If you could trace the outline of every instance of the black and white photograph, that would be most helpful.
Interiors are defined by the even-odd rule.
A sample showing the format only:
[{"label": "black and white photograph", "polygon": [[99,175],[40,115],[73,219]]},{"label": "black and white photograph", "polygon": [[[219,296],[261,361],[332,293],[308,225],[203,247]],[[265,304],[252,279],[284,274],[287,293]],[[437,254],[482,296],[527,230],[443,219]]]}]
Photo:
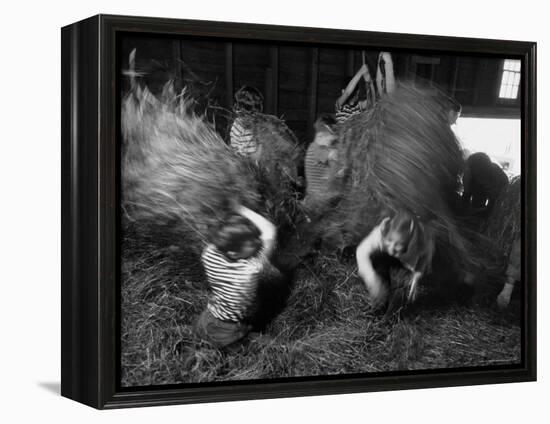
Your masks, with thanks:
[{"label": "black and white photograph", "polygon": [[249,424],[335,423],[414,424],[539,423],[548,415],[550,310],[548,304],[550,180],[549,106],[550,32],[543,2],[418,1],[366,2],[229,1],[111,0],[81,2],[26,0],[6,3],[2,34],[2,210],[1,407],[0,422],[15,423]]},{"label": "black and white photograph", "polygon": [[522,64],[521,57],[370,47],[368,37],[358,46],[128,33],[122,39],[117,54],[120,154],[119,375],[121,388],[246,381],[280,381],[303,378],[460,370],[514,368],[524,363],[522,344],[525,336],[522,260]]}]

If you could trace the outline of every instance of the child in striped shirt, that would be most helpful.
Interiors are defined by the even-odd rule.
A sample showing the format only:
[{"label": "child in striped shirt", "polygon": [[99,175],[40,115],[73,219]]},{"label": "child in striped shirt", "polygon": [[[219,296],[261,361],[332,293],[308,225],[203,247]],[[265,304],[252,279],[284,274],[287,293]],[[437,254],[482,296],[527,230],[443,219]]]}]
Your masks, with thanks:
[{"label": "child in striped shirt", "polygon": [[319,118],[314,125],[315,129],[315,139],[309,146],[306,153],[305,160],[306,193],[305,200],[305,204],[314,204],[316,201],[323,200],[327,193],[329,177],[331,167],[337,159],[337,149],[336,145],[338,137],[333,128],[336,122],[330,115],[324,115]]},{"label": "child in striped shirt", "polygon": [[196,328],[199,335],[219,347],[227,346],[245,337],[252,327],[248,319],[254,306],[260,277],[264,269],[271,266],[270,259],[275,246],[276,230],[271,222],[251,210],[241,206],[219,231],[214,243],[207,245],[202,254],[201,258],[210,288],[210,294],[207,307],[199,317]]},{"label": "child in striped shirt", "polygon": [[259,148],[258,142],[254,137],[250,122],[254,113],[261,113],[263,109],[263,97],[259,90],[253,87],[247,86],[243,86],[234,94],[234,104],[233,109],[236,115],[230,130],[230,145],[239,155],[247,157],[257,157]]},{"label": "child in striped shirt", "polygon": [[[392,57],[390,53],[384,52],[379,52],[376,67],[375,82],[371,77],[368,67],[365,62],[343,90],[341,95],[337,100],[335,106],[335,116],[337,123],[342,124],[351,117],[371,108],[379,97],[380,97],[395,90],[395,81]],[[360,93],[358,84],[362,77],[364,79],[366,91],[365,98],[359,101]]]}]

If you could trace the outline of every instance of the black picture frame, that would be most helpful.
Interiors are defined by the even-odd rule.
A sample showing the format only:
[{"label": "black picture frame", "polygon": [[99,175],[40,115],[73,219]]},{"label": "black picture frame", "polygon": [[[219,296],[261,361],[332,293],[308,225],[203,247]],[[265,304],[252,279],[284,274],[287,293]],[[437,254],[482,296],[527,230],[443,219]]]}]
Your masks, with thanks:
[{"label": "black picture frame", "polygon": [[[104,15],[98,15],[63,28],[61,33],[62,53],[62,128],[62,359],[61,394],[98,409],[298,396],[530,381],[536,380],[536,42],[510,41],[280,26]],[[521,288],[523,331],[521,365],[516,367],[388,373],[351,376],[209,384],[190,387],[175,386],[121,390],[117,376],[119,308],[120,301],[117,286],[119,247],[117,243],[118,222],[119,154],[117,146],[118,117],[117,66],[117,41],[123,33],[205,36],[236,39],[354,46],[367,45],[375,47],[422,50],[475,55],[505,55],[522,60],[521,96],[522,178],[522,275],[524,283]]]}]

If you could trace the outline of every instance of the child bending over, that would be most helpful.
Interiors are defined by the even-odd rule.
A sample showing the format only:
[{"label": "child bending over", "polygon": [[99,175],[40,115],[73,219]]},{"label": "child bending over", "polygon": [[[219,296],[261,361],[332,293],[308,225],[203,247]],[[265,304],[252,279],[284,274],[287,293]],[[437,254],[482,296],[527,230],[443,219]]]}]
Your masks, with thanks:
[{"label": "child bending over", "polygon": [[265,267],[270,267],[270,258],[275,246],[276,230],[271,222],[249,209],[241,206],[237,210],[237,214],[230,218],[220,230],[214,243],[207,245],[201,257],[209,285],[210,293],[207,307],[200,316],[196,324],[197,334],[219,347],[227,346],[243,338],[253,328],[247,319],[254,306],[260,275]]},{"label": "child bending over", "polygon": [[236,115],[230,130],[230,145],[239,155],[247,157],[258,157],[259,153],[259,148],[258,141],[254,138],[252,130],[250,127],[250,119],[254,113],[261,113],[263,109],[263,97],[259,90],[253,87],[247,86],[243,86],[235,93],[233,109]]},{"label": "child bending over", "polygon": [[374,253],[384,253],[398,259],[404,267],[412,273],[409,284],[408,299],[415,300],[417,284],[424,274],[428,271],[433,253],[433,241],[428,239],[423,229],[413,218],[404,213],[398,213],[392,219],[385,217],[358,246],[356,252],[356,257],[358,268],[358,273],[365,283],[374,306],[379,307],[385,303],[388,294],[388,290],[381,277],[374,269],[371,258]]}]

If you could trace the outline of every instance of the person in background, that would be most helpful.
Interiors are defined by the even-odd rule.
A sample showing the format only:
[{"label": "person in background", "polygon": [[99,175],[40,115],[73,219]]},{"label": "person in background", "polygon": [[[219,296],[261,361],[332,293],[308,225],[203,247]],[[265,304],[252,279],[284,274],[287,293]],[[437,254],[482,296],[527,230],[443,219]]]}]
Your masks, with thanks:
[{"label": "person in background", "polygon": [[462,108],[461,104],[456,101],[457,100],[451,98],[450,101],[450,107],[448,111],[449,126],[450,125],[451,126],[455,125],[462,112]]},{"label": "person in background", "polygon": [[261,113],[263,110],[263,96],[260,91],[253,87],[244,85],[234,94],[234,101],[233,110],[235,114],[235,118],[230,129],[230,145],[235,152],[242,156],[249,157],[256,155],[259,148],[257,140],[255,140],[250,124],[251,119],[255,113]]},{"label": "person in background", "polygon": [[331,165],[337,160],[337,149],[336,144],[338,139],[334,129],[336,122],[332,116],[328,115],[323,115],[314,123],[315,131],[315,137],[308,147],[305,158],[306,195],[304,200],[306,204],[324,199],[327,194],[329,175]]},{"label": "person in background", "polygon": [[[341,124],[345,122],[351,117],[372,107],[378,98],[394,91],[396,86],[394,72],[393,61],[390,53],[386,52],[381,52],[378,56],[376,67],[375,79],[373,80],[365,60],[361,67],[343,90],[341,95],[337,100],[335,104],[335,115],[337,123]],[[360,95],[359,84],[362,78],[365,83],[365,92],[364,99],[360,100]]]},{"label": "person in background", "polygon": [[394,91],[396,87],[396,83],[394,71],[394,66],[391,54],[387,52],[381,52],[378,56],[376,76],[376,82],[377,88],[378,98],[383,96]]},{"label": "person in background", "polygon": [[[341,96],[336,100],[335,107],[335,119],[338,124],[342,124],[348,120],[349,118],[366,110],[369,105],[373,103],[374,90],[372,80],[367,65],[364,63],[342,91]],[[359,84],[362,78],[364,79],[366,86],[366,98],[362,100],[359,100],[360,95]]]},{"label": "person in background", "polygon": [[485,153],[481,152],[472,153],[467,159],[463,179],[463,193],[462,198],[464,207],[471,213],[481,216],[487,216],[492,209],[499,195],[505,190],[509,183],[508,178],[500,166],[492,161],[490,157]]}]

